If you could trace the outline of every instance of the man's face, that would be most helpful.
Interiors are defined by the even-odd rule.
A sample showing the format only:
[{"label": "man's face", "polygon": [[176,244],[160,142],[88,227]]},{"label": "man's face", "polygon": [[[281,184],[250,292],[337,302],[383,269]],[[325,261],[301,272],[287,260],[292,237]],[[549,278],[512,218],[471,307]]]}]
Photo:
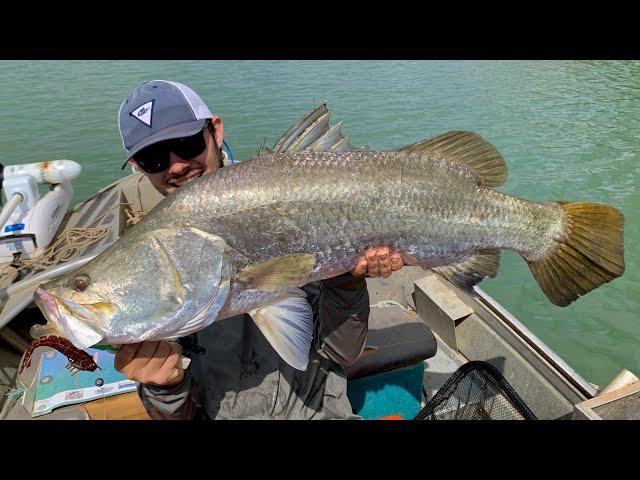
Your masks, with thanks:
[{"label": "man's face", "polygon": [[190,159],[183,159],[174,152],[170,151],[170,161],[167,169],[158,173],[148,173],[141,169],[135,160],[135,155],[131,162],[148,177],[151,183],[161,194],[166,196],[185,184],[190,181],[202,175],[210,173],[219,168],[221,162],[220,153],[220,146],[223,140],[223,124],[218,116],[212,118],[213,129],[215,130],[215,138],[208,127],[198,135],[204,134],[206,146],[202,153]]}]

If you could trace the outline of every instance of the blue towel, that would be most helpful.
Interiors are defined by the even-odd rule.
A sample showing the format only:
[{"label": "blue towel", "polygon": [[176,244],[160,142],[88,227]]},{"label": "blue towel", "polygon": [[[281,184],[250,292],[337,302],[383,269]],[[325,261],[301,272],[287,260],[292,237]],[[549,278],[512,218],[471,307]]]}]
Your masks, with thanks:
[{"label": "blue towel", "polygon": [[419,362],[418,364],[366,377],[356,379],[348,382],[347,394],[354,413],[366,419],[376,419],[390,415],[398,415],[405,419],[412,419],[420,409],[421,404],[424,368],[424,362]]}]

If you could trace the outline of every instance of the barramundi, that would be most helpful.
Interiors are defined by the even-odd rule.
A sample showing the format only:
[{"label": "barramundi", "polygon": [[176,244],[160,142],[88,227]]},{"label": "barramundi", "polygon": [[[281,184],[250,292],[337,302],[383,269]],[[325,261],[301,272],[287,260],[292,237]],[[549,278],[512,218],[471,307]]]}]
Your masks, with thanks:
[{"label": "barramundi", "polygon": [[114,244],[78,270],[39,287],[34,298],[48,320],[49,332],[68,338],[80,350],[98,344],[120,344],[182,337],[228,317],[248,312],[281,358],[297,369],[305,370],[313,333],[312,312],[300,287],[310,282],[330,278],[352,270],[367,247],[387,247],[401,254],[405,264],[436,270],[458,286],[468,288],[497,273],[500,250],[516,251],[523,257],[547,298],[560,307],[623,274],[623,215],[613,207],[594,203],[557,201],[541,202],[529,201],[493,190],[505,182],[508,169],[496,149],[473,132],[451,132],[412,145],[388,151],[271,152],[263,148],[259,157],[199,177],[163,199],[143,220],[129,230]]}]

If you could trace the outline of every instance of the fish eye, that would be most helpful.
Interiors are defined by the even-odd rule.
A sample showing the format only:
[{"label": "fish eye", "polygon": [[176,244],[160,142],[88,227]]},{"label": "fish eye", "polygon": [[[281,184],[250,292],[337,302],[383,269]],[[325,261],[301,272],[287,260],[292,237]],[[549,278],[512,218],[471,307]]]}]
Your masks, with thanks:
[{"label": "fish eye", "polygon": [[90,278],[86,275],[82,274],[73,278],[72,282],[71,283],[71,287],[76,291],[80,292],[85,291],[88,287],[90,283]]}]

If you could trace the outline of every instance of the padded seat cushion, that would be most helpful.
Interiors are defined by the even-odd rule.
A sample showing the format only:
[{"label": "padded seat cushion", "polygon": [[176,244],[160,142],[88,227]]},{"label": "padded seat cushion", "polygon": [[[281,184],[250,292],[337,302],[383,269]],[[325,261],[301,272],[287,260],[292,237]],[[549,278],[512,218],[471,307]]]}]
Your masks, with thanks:
[{"label": "padded seat cushion", "polygon": [[434,356],[437,350],[436,340],[428,326],[416,315],[411,316],[397,305],[381,308],[372,308],[369,318],[369,328],[365,347],[374,347],[374,350],[362,355],[354,364],[347,368],[347,378],[350,380],[376,374],[406,366],[413,365]]}]

